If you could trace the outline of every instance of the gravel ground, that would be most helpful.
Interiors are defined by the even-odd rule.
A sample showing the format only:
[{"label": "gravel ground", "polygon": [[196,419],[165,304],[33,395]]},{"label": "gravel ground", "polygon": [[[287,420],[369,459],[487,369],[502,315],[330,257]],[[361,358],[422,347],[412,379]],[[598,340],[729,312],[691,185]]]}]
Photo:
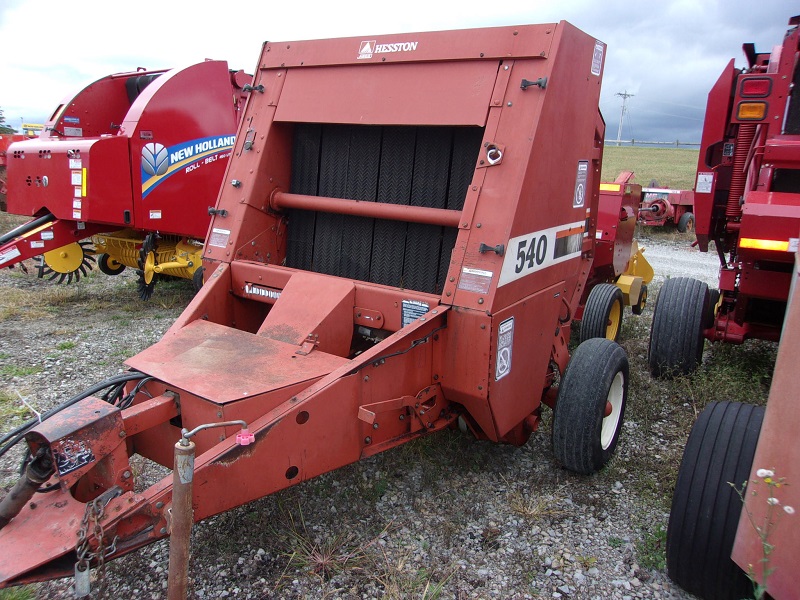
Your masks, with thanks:
[{"label": "gravel ground", "polygon": [[[193,529],[190,597],[199,598],[579,598],[595,599],[690,598],[667,579],[662,561],[671,481],[688,430],[675,426],[672,416],[688,406],[637,396],[635,385],[628,404],[654,404],[653,410],[629,410],[616,456],[602,472],[586,478],[559,469],[551,455],[549,417],[523,448],[513,448],[475,441],[457,432],[440,433],[339,470],[203,522]],[[189,282],[160,284],[151,302],[141,303],[136,297],[134,276],[127,272],[116,278],[95,274],[55,293],[51,284],[9,269],[0,270],[0,387],[5,431],[23,418],[10,416],[7,407],[18,392],[43,410],[93,383],[121,371],[124,359],[156,342],[192,295]],[[168,544],[162,541],[109,564],[96,598],[163,598],[166,594]],[[688,275],[715,282],[717,257],[689,248],[686,236],[641,233],[640,239],[657,274],[652,291],[665,276]],[[646,342],[655,294],[651,292],[651,304],[640,319],[627,314],[622,341],[632,361],[632,379],[646,379]],[[32,586],[38,599],[69,597],[70,579]],[[0,460],[0,484],[7,490],[16,478],[17,458],[9,455]]]}]

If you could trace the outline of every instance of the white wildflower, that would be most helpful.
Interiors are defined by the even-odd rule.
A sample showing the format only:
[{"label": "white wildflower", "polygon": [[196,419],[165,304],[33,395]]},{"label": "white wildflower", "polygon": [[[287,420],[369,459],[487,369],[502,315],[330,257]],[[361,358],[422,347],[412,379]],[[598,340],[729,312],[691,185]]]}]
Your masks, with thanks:
[{"label": "white wildflower", "polygon": [[783,509],[787,514],[792,515],[795,513],[795,509],[791,506],[787,505],[783,507]]},{"label": "white wildflower", "polygon": [[777,498],[773,497],[769,497],[766,502],[770,505],[777,505],[779,504],[779,500]]},{"label": "white wildflower", "polygon": [[756,473],[756,475],[760,478],[772,477],[774,476],[774,472],[772,470],[764,469],[758,469]]}]

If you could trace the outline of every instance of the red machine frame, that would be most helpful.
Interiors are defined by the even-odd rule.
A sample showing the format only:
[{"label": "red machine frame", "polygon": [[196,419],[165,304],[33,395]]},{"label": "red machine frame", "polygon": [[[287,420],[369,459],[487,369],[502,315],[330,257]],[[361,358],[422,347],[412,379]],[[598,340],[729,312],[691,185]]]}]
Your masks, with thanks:
[{"label": "red machine frame", "polygon": [[[23,431],[34,459],[19,489],[38,488],[49,463],[58,487],[35,504],[17,505],[0,534],[0,548],[12,548],[24,538],[30,550],[0,563],[0,586],[72,574],[86,555],[76,549],[76,528],[83,515],[94,514],[117,557],[174,532],[171,509],[188,502],[196,521],[457,423],[480,438],[521,445],[538,426],[543,404],[553,406],[555,457],[572,470],[588,473],[602,467],[614,451],[624,415],[629,367],[623,349],[607,339],[591,339],[578,346],[567,369],[571,324],[586,289],[595,248],[604,123],[597,107],[606,45],[565,22],[551,24],[361,38],[265,44],[204,248],[206,284],[160,342],[131,359],[126,403],[113,406],[89,394],[34,428]],[[133,452],[170,467],[176,439],[187,449],[191,436],[198,452],[191,468],[176,455],[174,477],[194,479],[193,500],[177,500],[171,477],[137,493],[128,460]],[[109,552],[91,531],[83,542],[93,555]],[[392,237],[391,223],[400,223],[401,235]],[[378,262],[390,274],[372,275]]]}]

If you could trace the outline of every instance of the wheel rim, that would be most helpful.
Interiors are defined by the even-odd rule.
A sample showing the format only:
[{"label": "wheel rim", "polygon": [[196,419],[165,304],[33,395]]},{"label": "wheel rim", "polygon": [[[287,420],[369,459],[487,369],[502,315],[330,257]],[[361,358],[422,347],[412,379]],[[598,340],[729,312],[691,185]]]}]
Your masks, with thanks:
[{"label": "wheel rim", "polygon": [[155,252],[149,252],[145,260],[143,272],[144,282],[148,285],[152,282],[155,273],[154,269],[155,265]]},{"label": "wheel rim", "polygon": [[620,303],[615,301],[612,306],[608,317],[605,338],[611,340],[616,341],[620,326],[622,314]]},{"label": "wheel rim", "polygon": [[624,377],[622,372],[617,372],[608,392],[606,402],[606,406],[611,405],[611,413],[602,420],[600,439],[602,449],[607,450],[611,445],[616,435],[621,416],[624,391]]},{"label": "wheel rim", "polygon": [[693,219],[689,219],[686,225],[686,233],[690,233],[694,231],[694,221]]},{"label": "wheel rim", "polygon": [[44,253],[44,261],[51,270],[58,273],[70,273],[78,270],[83,263],[85,254],[83,249],[77,241],[54,250]]}]

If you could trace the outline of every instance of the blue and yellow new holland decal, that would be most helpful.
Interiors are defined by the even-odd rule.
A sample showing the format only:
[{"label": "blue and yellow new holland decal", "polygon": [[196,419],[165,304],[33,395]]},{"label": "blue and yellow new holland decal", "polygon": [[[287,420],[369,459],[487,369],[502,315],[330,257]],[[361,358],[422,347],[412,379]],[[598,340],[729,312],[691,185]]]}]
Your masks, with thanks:
[{"label": "blue and yellow new holland decal", "polygon": [[[142,197],[144,198],[165,180],[183,170],[187,173],[210,161],[209,158],[213,156],[215,160],[219,158],[227,158],[235,143],[235,134],[202,138],[188,141],[170,147],[154,142],[146,144],[142,150],[141,168],[142,186]],[[226,153],[225,156],[217,156],[221,153]]]}]

